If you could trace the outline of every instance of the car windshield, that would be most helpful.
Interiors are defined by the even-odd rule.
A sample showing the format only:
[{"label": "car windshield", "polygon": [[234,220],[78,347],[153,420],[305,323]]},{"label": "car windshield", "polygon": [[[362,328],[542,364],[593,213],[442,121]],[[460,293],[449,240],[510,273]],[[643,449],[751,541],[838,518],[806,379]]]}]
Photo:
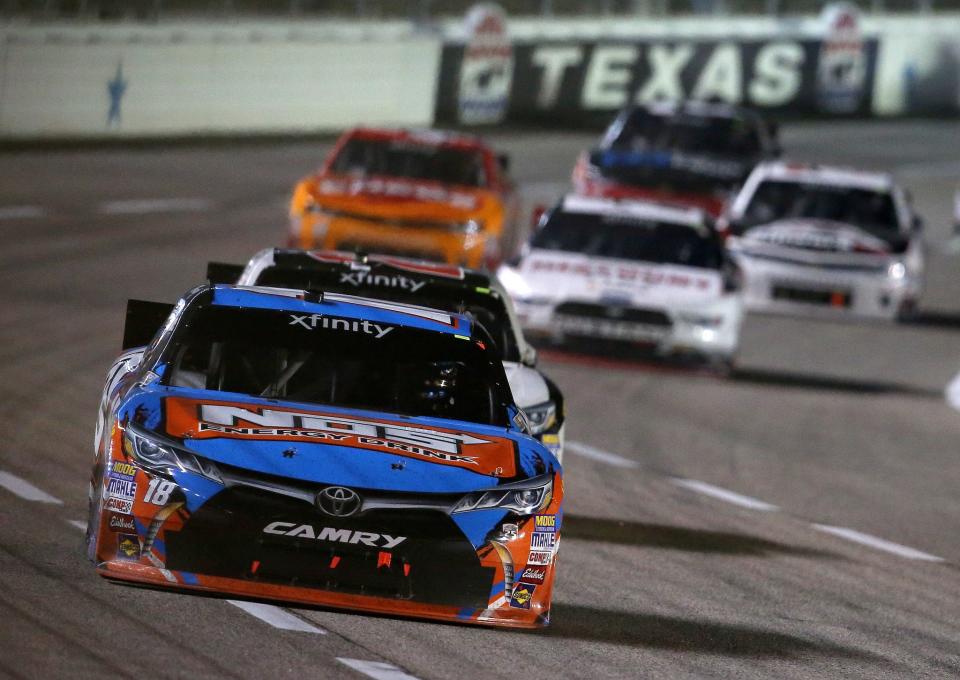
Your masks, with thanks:
[{"label": "car windshield", "polygon": [[572,252],[596,256],[714,269],[720,268],[723,260],[721,248],[715,239],[688,226],[651,221],[625,216],[611,216],[588,213],[573,213],[558,210],[551,215],[548,221],[532,239],[531,246],[535,249]]},{"label": "car windshield", "polygon": [[170,365],[162,380],[167,385],[256,395],[263,397],[416,416],[428,416],[504,426],[508,423],[506,407],[510,400],[501,363],[477,340],[458,339],[453,335],[336,316],[197,304],[184,317],[160,360]]},{"label": "car windshield", "polygon": [[899,224],[892,196],[889,192],[858,188],[792,181],[767,180],[760,183],[745,209],[743,219],[737,221],[737,230],[785,219],[818,219],[856,225],[881,238],[889,238],[899,235]]},{"label": "car windshield", "polygon": [[[431,282],[424,283],[415,291],[408,288],[387,287],[373,283],[356,285],[344,282],[341,270],[320,270],[308,268],[284,267],[274,265],[264,269],[257,278],[255,285],[273,286],[324,292],[331,292],[384,299],[468,315],[485,328],[495,345],[495,349],[504,361],[520,361],[518,342],[513,330],[505,304],[496,291],[480,292],[471,287],[439,284]],[[375,272],[363,281],[379,280]],[[397,277],[387,274],[386,279],[393,281]]]},{"label": "car windshield", "polygon": [[672,115],[658,115],[643,109],[637,109],[624,119],[613,124],[605,140],[604,147],[616,150],[641,152],[655,149],[681,151],[699,155],[742,156],[755,156],[761,151],[757,123],[741,117],[719,117],[679,113]]},{"label": "car windshield", "polygon": [[358,177],[381,176],[440,182],[446,184],[474,187],[484,187],[487,183],[483,155],[479,150],[404,141],[352,138],[342,147],[330,166],[332,172]]}]

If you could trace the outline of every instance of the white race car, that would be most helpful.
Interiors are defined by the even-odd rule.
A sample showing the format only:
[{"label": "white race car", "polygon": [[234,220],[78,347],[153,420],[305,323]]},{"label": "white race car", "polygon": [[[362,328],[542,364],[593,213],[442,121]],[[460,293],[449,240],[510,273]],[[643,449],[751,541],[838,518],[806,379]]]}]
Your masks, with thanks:
[{"label": "white race car", "polygon": [[538,229],[517,260],[501,267],[497,275],[514,300],[517,312],[527,334],[555,342],[581,339],[641,345],[660,355],[685,354],[704,358],[722,368],[730,365],[736,352],[743,315],[737,267],[728,258],[717,235],[701,210],[670,207],[648,202],[590,198],[570,195],[542,218]]},{"label": "white race car", "polygon": [[399,307],[412,304],[468,314],[484,327],[500,354],[514,400],[526,416],[530,431],[561,461],[563,453],[564,433],[564,405],[562,392],[548,377],[536,368],[536,351],[525,340],[508,296],[494,277],[482,272],[444,264],[383,255],[369,255],[338,251],[311,251],[269,248],[256,253],[246,266],[220,263],[209,263],[207,277],[213,283],[234,283],[250,286],[273,286],[347,294],[393,302]]},{"label": "white race car", "polygon": [[908,196],[887,174],[773,161],[755,168],[718,227],[728,235],[727,245],[744,272],[747,309],[778,312],[812,312],[830,315],[853,315],[893,319],[913,313],[922,293],[925,261],[920,219],[913,213]]}]

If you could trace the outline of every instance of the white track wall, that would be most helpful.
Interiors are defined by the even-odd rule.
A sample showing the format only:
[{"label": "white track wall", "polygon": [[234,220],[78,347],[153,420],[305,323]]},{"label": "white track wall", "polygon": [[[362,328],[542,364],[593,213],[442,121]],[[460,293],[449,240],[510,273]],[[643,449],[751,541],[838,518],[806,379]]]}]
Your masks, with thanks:
[{"label": "white track wall", "polygon": [[[0,139],[95,138],[335,131],[355,124],[429,126],[434,120],[442,43],[462,39],[461,22],[449,22],[422,33],[407,22],[277,22],[224,25],[201,23],[139,25],[7,25],[0,28]],[[960,15],[933,15],[926,17],[864,17],[864,33],[878,37],[879,49],[871,109],[877,115],[944,114],[960,109]],[[510,21],[510,33],[516,40],[654,36],[662,40],[728,37],[734,41],[762,35],[814,35],[818,29],[815,19],[783,20],[744,17],[711,19]],[[123,89],[122,97],[110,97],[110,83]],[[111,105],[119,103],[119,116],[110,117]]]},{"label": "white track wall", "polygon": [[[299,132],[336,130],[355,124],[426,126],[432,123],[440,39],[398,35],[373,39],[347,35],[292,36],[195,29],[112,30],[103,32],[92,28],[0,30],[0,138],[96,137]],[[110,117],[111,99],[109,83],[122,85],[118,116]]]}]

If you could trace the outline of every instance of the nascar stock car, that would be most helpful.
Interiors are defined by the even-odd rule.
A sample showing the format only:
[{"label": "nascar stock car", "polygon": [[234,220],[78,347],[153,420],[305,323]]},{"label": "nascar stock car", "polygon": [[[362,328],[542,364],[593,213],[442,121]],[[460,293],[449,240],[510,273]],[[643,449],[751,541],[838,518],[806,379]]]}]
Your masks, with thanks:
[{"label": "nascar stock car", "polygon": [[758,165],[717,226],[728,235],[727,246],[744,271],[746,307],[756,310],[815,313],[837,316],[852,315],[889,319],[909,316],[916,308],[923,289],[925,257],[921,235],[923,222],[913,212],[908,194],[886,174],[793,163],[775,162]]},{"label": "nascar stock car", "polygon": [[174,306],[130,301],[123,343],[128,349],[111,367],[100,406],[90,498],[88,554],[102,577],[150,585],[461,622],[536,628],[548,623],[562,513],[562,469],[555,457],[529,434],[524,415],[512,402],[502,364],[484,330],[466,317],[421,307],[285,289],[208,285],[193,289]]},{"label": "nascar stock car", "polygon": [[573,184],[576,192],[585,195],[618,198],[635,198],[698,207],[715,217],[721,213],[729,196],[745,179],[757,162],[780,155],[777,128],[752,111],[724,104],[688,101],[681,103],[657,103],[633,106],[622,111],[609,126],[597,147],[580,155],[573,173]]},{"label": "nascar stock car", "polygon": [[390,256],[329,251],[308,251],[289,249],[265,249],[254,255],[246,266],[221,263],[209,263],[207,275],[211,282],[282,287],[344,293],[465,313],[486,329],[502,359],[514,401],[524,412],[532,432],[561,462],[564,436],[564,403],[561,391],[548,377],[536,369],[536,351],[525,340],[509,297],[496,278],[482,272],[454,266]]},{"label": "nascar stock car", "polygon": [[737,266],[726,256],[719,238],[702,211],[637,201],[619,201],[570,195],[541,218],[540,226],[517,260],[503,265],[497,275],[513,299],[526,334],[551,342],[584,339],[638,345],[663,356],[686,356],[706,360],[722,371],[731,366],[737,349],[743,310]]},{"label": "nascar stock car", "polygon": [[516,219],[517,203],[506,156],[497,154],[476,137],[433,131],[413,131],[359,128],[344,132],[318,173],[304,178],[295,187],[290,208],[290,245],[303,248],[366,250],[418,257],[474,267],[493,266],[499,259],[503,229]]}]

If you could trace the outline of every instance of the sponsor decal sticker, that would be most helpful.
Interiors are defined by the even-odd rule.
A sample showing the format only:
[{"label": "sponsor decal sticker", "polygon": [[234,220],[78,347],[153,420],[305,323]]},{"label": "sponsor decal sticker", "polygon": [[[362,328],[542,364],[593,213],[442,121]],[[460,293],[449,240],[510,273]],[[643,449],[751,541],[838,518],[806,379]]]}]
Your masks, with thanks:
[{"label": "sponsor decal sticker", "polygon": [[530,609],[531,601],[537,586],[525,583],[520,583],[513,590],[510,601],[510,606],[515,608]]},{"label": "sponsor decal sticker", "polygon": [[112,476],[132,481],[136,475],[137,469],[133,464],[120,461],[113,461],[112,463],[110,472]]},{"label": "sponsor decal sticker", "polygon": [[113,498],[108,498],[106,505],[107,510],[127,514],[132,514],[133,504],[133,500],[129,500]]},{"label": "sponsor decal sticker", "polygon": [[385,421],[357,418],[343,415],[285,409],[258,408],[242,404],[202,402],[190,399],[170,398],[166,400],[167,412],[167,431],[171,436],[198,439],[222,438],[313,442],[400,455],[468,469],[483,474],[493,475],[500,468],[498,475],[510,477],[516,474],[516,460],[513,442],[508,439],[486,435],[482,438],[445,428],[419,427]]},{"label": "sponsor decal sticker", "polygon": [[538,514],[534,516],[534,532],[552,533],[556,533],[556,515],[542,514]]},{"label": "sponsor decal sticker", "polygon": [[118,549],[119,557],[123,559],[138,560],[141,554],[141,548],[138,535],[132,534],[120,534],[118,537]]},{"label": "sponsor decal sticker", "polygon": [[527,565],[521,572],[518,580],[523,583],[538,585],[540,585],[544,583],[546,576],[546,566],[533,566]]},{"label": "sponsor decal sticker", "polygon": [[330,527],[316,527],[306,524],[299,524],[287,522],[276,521],[267,525],[262,531],[266,534],[287,536],[288,537],[365,546],[386,549],[391,549],[396,547],[407,539],[403,536],[393,536],[371,532],[354,531],[349,529]]},{"label": "sponsor decal sticker", "polygon": [[110,512],[109,515],[109,527],[112,532],[136,532],[135,520],[131,517],[124,517],[123,515]]},{"label": "sponsor decal sticker", "polygon": [[543,551],[531,550],[528,556],[528,566],[533,565],[540,565],[545,566],[550,564],[552,559],[552,552],[548,551]]},{"label": "sponsor decal sticker", "polygon": [[531,534],[531,550],[553,551],[556,545],[556,534],[552,533],[536,532]]},{"label": "sponsor decal sticker", "polygon": [[108,479],[108,497],[112,499],[126,500],[131,501],[135,500],[137,488],[137,483],[119,476],[114,476],[112,473]]},{"label": "sponsor decal sticker", "polygon": [[300,326],[308,330],[313,330],[318,327],[328,330],[336,330],[373,335],[376,340],[382,338],[396,328],[394,326],[377,324],[365,319],[361,320],[335,317],[316,313],[307,315],[293,314],[291,312],[289,325]]},{"label": "sponsor decal sticker", "polygon": [[355,287],[368,286],[376,286],[390,288],[396,288],[414,293],[418,292],[427,282],[425,281],[420,281],[401,275],[394,276],[381,274],[373,274],[363,271],[353,271],[340,273],[340,283],[348,283]]},{"label": "sponsor decal sticker", "polygon": [[507,33],[505,14],[499,6],[491,3],[474,5],[466,16],[465,27],[468,39],[465,46],[459,76],[459,122],[472,125],[499,123],[505,118],[509,103],[513,71],[513,52],[512,43]]}]

